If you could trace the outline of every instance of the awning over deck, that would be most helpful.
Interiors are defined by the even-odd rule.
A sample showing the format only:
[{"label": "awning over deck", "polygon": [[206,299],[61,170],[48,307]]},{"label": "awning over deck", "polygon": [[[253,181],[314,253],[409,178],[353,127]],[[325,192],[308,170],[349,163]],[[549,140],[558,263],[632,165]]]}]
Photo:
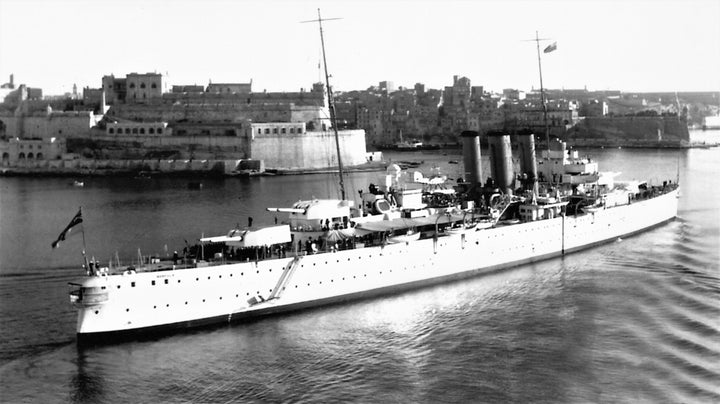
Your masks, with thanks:
[{"label": "awning over deck", "polygon": [[203,243],[224,243],[229,246],[238,247],[251,247],[286,243],[291,241],[290,229],[288,225],[280,225],[251,230],[239,230],[235,229],[230,231],[227,236],[219,236],[203,238],[199,239]]}]

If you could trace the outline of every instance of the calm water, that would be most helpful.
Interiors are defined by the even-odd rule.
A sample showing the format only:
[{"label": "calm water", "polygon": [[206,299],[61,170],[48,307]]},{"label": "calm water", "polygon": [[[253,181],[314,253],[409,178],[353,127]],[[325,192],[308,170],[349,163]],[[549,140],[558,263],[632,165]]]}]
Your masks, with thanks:
[{"label": "calm water", "polygon": [[[285,207],[300,198],[335,196],[334,177],[322,175],[204,181],[204,190],[187,190],[187,180],[169,179],[144,180],[88,178],[84,188],[70,187],[68,179],[0,178],[0,402],[218,402],[259,401],[454,402],[720,402],[720,148],[689,150],[591,150],[603,169],[622,172],[622,179],[675,180],[679,168],[682,191],[678,220],[646,233],[565,257],[463,281],[394,296],[263,319],[255,322],[182,333],[160,339],[81,349],[75,344],[75,314],[68,302],[66,283],[80,274],[82,239],[79,231],[54,251],[49,246],[82,204],[87,253],[105,262],[115,254],[130,259],[142,248],[143,254],[164,254],[204,235],[217,235],[252,216],[255,224],[272,223],[274,216],[263,209],[268,206]],[[452,152],[431,154],[397,154],[395,159],[424,161],[424,172],[436,164],[453,179],[460,168],[447,162],[462,159]],[[354,195],[378,174],[355,174],[347,181]]]}]

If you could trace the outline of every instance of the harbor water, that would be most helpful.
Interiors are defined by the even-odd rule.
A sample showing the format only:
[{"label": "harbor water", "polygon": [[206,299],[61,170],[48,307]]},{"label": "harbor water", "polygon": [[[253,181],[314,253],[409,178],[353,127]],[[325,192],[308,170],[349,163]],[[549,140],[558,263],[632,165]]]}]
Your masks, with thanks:
[{"label": "harbor water", "polygon": [[[72,186],[73,178],[0,178],[0,402],[8,402],[488,402],[720,402],[720,148],[680,150],[596,149],[588,151],[604,171],[621,172],[619,179],[647,179],[656,184],[679,177],[681,185],[679,219],[644,233],[555,259],[410,292],[260,319],[251,322],[180,332],[166,337],[89,347],[77,346],[75,332],[76,313],[69,303],[67,283],[81,275],[83,237],[87,255],[105,263],[118,257],[129,264],[138,254],[166,256],[203,236],[218,235],[253,218],[253,225],[273,224],[276,216],[265,207],[287,207],[299,199],[337,197],[336,176],[325,174],[247,178],[202,179],[203,189],[188,189],[188,178],[84,178],[84,187]],[[459,150],[388,154],[391,159],[423,162],[417,169],[428,174],[434,165],[451,178],[460,177]],[[352,173],[346,180],[349,195],[355,196],[381,173]],[[50,246],[81,205],[84,222],[55,250]]]}]

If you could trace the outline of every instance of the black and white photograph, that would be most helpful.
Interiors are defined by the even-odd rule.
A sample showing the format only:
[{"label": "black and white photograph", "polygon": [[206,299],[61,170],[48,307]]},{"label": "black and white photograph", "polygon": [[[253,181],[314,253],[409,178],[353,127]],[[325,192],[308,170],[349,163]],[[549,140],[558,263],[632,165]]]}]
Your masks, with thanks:
[{"label": "black and white photograph", "polygon": [[720,0],[384,0],[0,0],[0,403],[711,403],[720,402]]}]

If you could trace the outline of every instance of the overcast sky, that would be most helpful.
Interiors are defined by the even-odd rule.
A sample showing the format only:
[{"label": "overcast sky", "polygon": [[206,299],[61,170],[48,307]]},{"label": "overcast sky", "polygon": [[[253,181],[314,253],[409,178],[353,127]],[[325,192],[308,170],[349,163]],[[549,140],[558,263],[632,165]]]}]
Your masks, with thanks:
[{"label": "overcast sky", "polygon": [[253,91],[296,91],[319,80],[320,42],[317,25],[299,22],[316,18],[319,7],[324,18],[343,18],[324,23],[328,64],[335,90],[365,89],[385,79],[409,88],[418,81],[433,89],[452,84],[452,75],[468,76],[473,84],[497,91],[507,88],[529,89],[539,85],[535,43],[523,41],[539,35],[557,42],[557,51],[543,55],[542,63],[545,88],[616,89],[626,91],[720,91],[720,0],[530,1],[408,1],[386,0],[340,1],[141,0],[0,0],[0,83],[5,83],[13,72],[16,83],[44,89],[44,94],[60,94],[71,91],[72,86],[100,88],[102,75],[122,77],[131,72],[156,72],[164,74],[167,84],[205,84],[212,82],[253,82]]}]

